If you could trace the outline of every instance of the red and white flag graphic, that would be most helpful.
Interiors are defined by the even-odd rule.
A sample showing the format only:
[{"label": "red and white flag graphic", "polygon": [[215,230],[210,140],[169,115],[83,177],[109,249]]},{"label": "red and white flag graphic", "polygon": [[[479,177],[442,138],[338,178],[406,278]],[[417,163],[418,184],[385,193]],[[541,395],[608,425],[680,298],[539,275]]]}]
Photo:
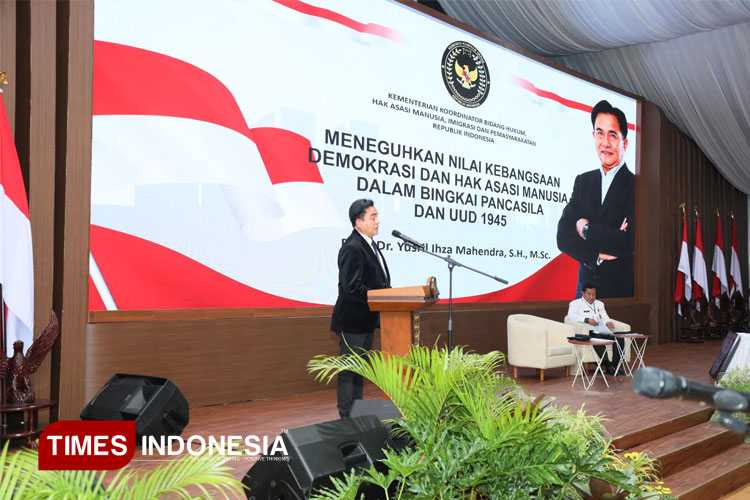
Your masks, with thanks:
[{"label": "red and white flag graphic", "polygon": [[681,316],[681,302],[683,297],[688,301],[692,294],[692,284],[690,264],[688,249],[688,241],[686,217],[683,217],[683,227],[682,238],[680,246],[680,255],[677,270],[677,276],[675,288],[674,300],[678,305],[678,312]]},{"label": "red and white flag graphic", "polygon": [[[209,272],[214,261],[205,259],[210,238],[196,246],[185,236],[174,237],[181,229],[174,225],[159,235],[141,237],[126,219],[110,216],[107,207],[134,207],[138,188],[160,185],[219,186],[229,212],[247,239],[269,245],[278,240],[306,230],[347,227],[349,222],[335,207],[316,164],[309,160],[310,140],[299,133],[281,127],[263,126],[250,127],[232,92],[216,77],[193,64],[164,54],[116,43],[96,41],[94,51],[94,77],[92,171],[92,217],[90,277],[94,289],[92,304],[105,309],[167,307],[248,307],[258,302],[271,306],[294,306],[304,302],[284,299],[278,291],[231,274],[232,269]],[[94,229],[97,225],[132,237],[132,246],[145,252],[136,259],[175,269],[191,266],[205,271],[218,291],[246,287],[228,299],[228,293],[210,294],[205,287],[199,292],[191,291],[200,301],[159,287],[155,275],[135,283],[132,275],[115,271],[128,268],[126,255],[115,265],[110,265],[113,239],[103,237],[108,233]],[[133,299],[139,296],[153,297],[148,301]],[[201,186],[197,192],[197,204],[201,203]],[[222,252],[223,248],[213,252],[210,257]]]},{"label": "red and white flag graphic", "polygon": [[739,260],[739,254],[737,240],[735,221],[734,217],[732,217],[732,239],[731,246],[730,269],[729,297],[733,296],[736,290],[740,295],[744,296],[743,289],[743,285]]},{"label": "red and white flag graphic", "polygon": [[720,304],[720,299],[723,294],[727,294],[728,288],[728,283],[726,269],[726,263],[723,250],[723,240],[721,222],[719,215],[717,213],[717,225],[715,245],[712,266],[712,270],[714,273],[714,277],[712,285],[712,296],[715,298],[717,306]]},{"label": "red and white flag graphic", "polygon": [[2,197],[0,205],[0,281],[4,303],[6,310],[7,354],[12,355],[14,341],[23,341],[27,350],[33,340],[33,270],[32,241],[27,198],[19,162],[2,97],[0,97],[0,193]]},{"label": "red and white flag graphic", "polygon": [[[274,127],[249,127],[233,95],[223,83],[207,72],[184,61],[148,50],[96,40],[94,51],[94,65],[92,205],[132,205],[136,186],[173,183],[213,183],[222,185],[230,207],[247,237],[258,240],[273,240],[303,229],[346,226],[346,221],[335,208],[326,190],[317,165],[309,160],[310,140],[292,131]],[[310,207],[315,207],[315,217],[309,217]]]},{"label": "red and white flag graphic", "polygon": [[709,292],[705,259],[703,253],[702,236],[699,215],[696,218],[696,234],[694,247],[692,272],[694,284],[693,289],[693,297],[699,305],[699,298],[706,297],[708,300]]}]

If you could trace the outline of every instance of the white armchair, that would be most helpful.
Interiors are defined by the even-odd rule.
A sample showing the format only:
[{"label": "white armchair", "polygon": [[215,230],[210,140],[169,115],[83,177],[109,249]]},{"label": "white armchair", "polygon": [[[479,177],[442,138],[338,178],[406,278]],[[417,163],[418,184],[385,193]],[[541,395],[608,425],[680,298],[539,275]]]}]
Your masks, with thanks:
[{"label": "white armchair", "polygon": [[569,368],[576,363],[572,345],[568,343],[567,337],[574,335],[575,329],[571,326],[555,321],[527,314],[513,314],[508,317],[507,322],[508,350],[508,362],[513,368],[513,376],[517,379],[517,367],[527,367],[539,369],[540,381],[544,381],[544,370],[550,368],[565,367],[565,375],[569,376]]},{"label": "white armchair", "polygon": [[[567,316],[565,316],[564,321],[565,324],[573,326],[576,334],[590,334],[591,326],[585,323],[574,320]],[[630,332],[631,328],[629,324],[610,318],[615,327],[613,332]],[[585,351],[583,362],[586,363],[597,363],[594,353],[590,348]],[[625,355],[625,361],[629,362],[630,360],[631,339],[625,339],[624,353]],[[613,345],[608,345],[606,348],[610,361],[612,358],[612,353]],[[578,368],[574,361],[573,367]]]}]

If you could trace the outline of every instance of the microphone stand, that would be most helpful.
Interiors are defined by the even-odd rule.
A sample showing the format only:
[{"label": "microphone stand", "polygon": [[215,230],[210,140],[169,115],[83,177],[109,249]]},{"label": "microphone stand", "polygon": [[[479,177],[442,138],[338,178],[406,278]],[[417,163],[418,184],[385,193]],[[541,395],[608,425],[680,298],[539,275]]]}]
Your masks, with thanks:
[{"label": "microphone stand", "polygon": [[738,419],[732,417],[732,413],[728,411],[718,411],[718,423],[728,429],[732,432],[739,435],[750,435],[750,426],[746,424]]},{"label": "microphone stand", "polygon": [[718,423],[736,434],[743,435],[750,435],[750,426],[732,416],[733,413],[740,412],[749,413],[748,404],[747,393],[741,394],[734,390],[730,389],[724,389],[717,392],[713,398],[713,405],[718,412]]},{"label": "microphone stand", "polygon": [[504,284],[508,284],[508,281],[503,279],[465,265],[455,260],[449,255],[444,256],[427,250],[427,244],[417,245],[408,240],[404,240],[406,244],[413,248],[438,258],[446,262],[448,266],[449,274],[449,300],[448,333],[448,350],[452,349],[452,334],[453,330],[452,311],[452,276],[454,267],[462,267],[495,280]]}]

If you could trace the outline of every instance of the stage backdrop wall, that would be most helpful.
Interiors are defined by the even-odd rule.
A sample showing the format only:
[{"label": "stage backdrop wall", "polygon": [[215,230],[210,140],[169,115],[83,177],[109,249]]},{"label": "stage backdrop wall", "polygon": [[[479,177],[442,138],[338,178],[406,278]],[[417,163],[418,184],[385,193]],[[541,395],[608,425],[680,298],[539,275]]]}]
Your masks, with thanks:
[{"label": "stage backdrop wall", "polygon": [[[0,2],[0,70],[9,73],[4,95],[28,187],[35,254],[37,325],[45,322],[50,305],[61,315],[62,337],[48,366],[36,374],[38,393],[61,400],[60,418],[75,418],[88,400],[115,371],[168,376],[181,388],[193,406],[320,390],[304,370],[305,362],[316,354],[337,352],[335,340],[327,329],[330,307],[190,310],[176,311],[105,311],[88,313],[88,250],[91,197],[89,193],[94,25],[93,5],[88,2],[53,2],[33,0],[26,2]],[[737,214],[742,267],[747,281],[747,226],[746,197],[728,184],[689,139],[670,124],[655,105],[645,102],[642,108],[641,166],[635,192],[638,201],[636,283],[636,298],[611,300],[606,303],[612,315],[654,335],[654,341],[662,343],[675,339],[675,316],[671,300],[675,276],[680,202],[696,205],[702,213],[705,255],[710,262],[714,231],[713,208],[721,208],[726,249],[728,245],[728,209]],[[455,314],[455,340],[480,351],[506,348],[505,320],[509,314],[521,311],[561,320],[567,306],[567,301],[457,304]],[[422,338],[426,342],[445,334],[447,311],[441,304],[422,316]],[[498,39],[491,41],[511,49]]]}]

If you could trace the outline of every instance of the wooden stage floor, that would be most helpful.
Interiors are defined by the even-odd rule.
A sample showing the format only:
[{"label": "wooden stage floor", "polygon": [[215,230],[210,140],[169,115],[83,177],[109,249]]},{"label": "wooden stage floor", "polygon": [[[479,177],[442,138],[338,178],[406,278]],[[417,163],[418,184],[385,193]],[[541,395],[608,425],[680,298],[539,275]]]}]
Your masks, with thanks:
[{"label": "wooden stage floor", "polygon": [[[566,406],[572,409],[578,409],[583,405],[588,414],[602,414],[609,420],[604,422],[606,429],[613,438],[634,432],[696,411],[704,407],[697,402],[674,399],[653,399],[641,396],[633,392],[630,377],[607,377],[609,389],[599,378],[589,391],[582,390],[579,379],[575,387],[571,387],[572,377],[564,378],[562,370],[545,372],[545,382],[539,382],[535,377],[534,370],[520,370],[517,382],[534,395],[545,394],[556,398],[558,406]],[[667,370],[677,375],[708,383],[714,383],[709,374],[709,370],[721,347],[722,341],[710,341],[703,344],[671,344],[647,346],[645,361],[646,365]]]},{"label": "wooden stage floor", "polygon": [[[632,392],[630,377],[608,377],[609,388],[599,379],[588,392],[583,390],[579,381],[571,388],[573,377],[565,377],[562,369],[546,371],[544,382],[539,382],[533,369],[519,369],[518,383],[535,395],[543,394],[556,398],[556,404],[578,410],[582,405],[588,414],[600,414],[606,418],[605,427],[613,438],[651,427],[657,423],[666,422],[702,409],[698,403],[673,399],[663,400],[645,398]],[[267,436],[271,442],[282,430],[337,419],[335,388],[321,384],[321,391],[313,393],[259,401],[253,401],[192,409],[190,413],[190,423],[183,432],[182,437],[197,435],[206,437],[227,435],[242,436],[252,435]],[[721,345],[720,340],[701,344],[673,344],[648,346],[645,359],[647,365],[662,368],[679,375],[706,382],[710,381],[708,371]],[[251,457],[233,457],[237,459],[229,463],[239,479],[253,464]],[[134,466],[151,468],[154,464],[150,457],[142,457],[137,451]],[[378,398],[379,390],[371,385],[366,385],[365,398]]]}]

